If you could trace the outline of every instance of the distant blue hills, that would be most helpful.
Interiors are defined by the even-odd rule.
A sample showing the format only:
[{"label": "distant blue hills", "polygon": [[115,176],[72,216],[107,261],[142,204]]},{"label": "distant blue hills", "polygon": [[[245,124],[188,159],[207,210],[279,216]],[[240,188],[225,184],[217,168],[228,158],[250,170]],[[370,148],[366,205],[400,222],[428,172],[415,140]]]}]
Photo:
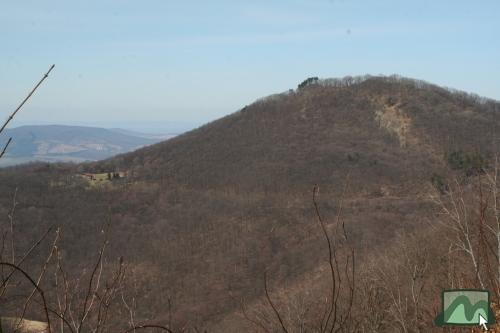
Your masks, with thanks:
[{"label": "distant blue hills", "polygon": [[0,143],[1,147],[12,136],[12,141],[5,155],[0,161],[0,166],[15,165],[35,161],[59,162],[57,161],[74,162],[93,161],[107,158],[119,154],[135,150],[141,147],[159,142],[173,136],[168,134],[146,134],[123,129],[109,129],[94,127],[57,125],[37,125],[35,126],[23,126],[6,129],[0,136]]}]

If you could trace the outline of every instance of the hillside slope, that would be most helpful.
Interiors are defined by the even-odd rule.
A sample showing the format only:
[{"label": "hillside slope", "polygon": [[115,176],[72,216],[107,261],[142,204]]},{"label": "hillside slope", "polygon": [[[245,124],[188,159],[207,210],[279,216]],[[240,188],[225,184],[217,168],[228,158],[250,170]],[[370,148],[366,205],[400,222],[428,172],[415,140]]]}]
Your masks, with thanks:
[{"label": "hillside slope", "polygon": [[259,101],[235,113],[164,143],[158,144],[98,165],[106,168],[118,166],[133,170],[138,178],[150,180],[159,177],[197,188],[237,187],[249,191],[307,190],[316,182],[337,185],[348,170],[353,173],[356,189],[370,191],[382,186],[419,186],[438,168],[445,166],[447,157],[454,152],[489,155],[494,151],[494,138],[499,129],[498,103],[491,101],[479,102],[479,98],[449,91],[439,87],[413,80],[386,78],[371,78],[355,84],[337,83],[340,87],[326,81],[292,92],[272,96]]},{"label": "hillside slope", "polygon": [[[50,224],[61,224],[66,258],[72,258],[74,274],[95,254],[85,249],[97,247],[99,233],[105,220],[111,223],[110,258],[124,256],[129,261],[135,293],[140,296],[144,309],[136,316],[167,321],[170,316],[166,310],[172,304],[173,320],[180,326],[211,327],[229,332],[243,330],[247,323],[238,316],[241,298],[251,302],[263,298],[262,273],[267,270],[273,279],[271,287],[308,288],[313,281],[308,278],[324,264],[324,244],[315,219],[311,196],[312,186],[320,185],[319,203],[327,222],[335,216],[347,176],[350,182],[341,214],[360,254],[383,251],[398,232],[423,228],[423,223],[433,217],[434,211],[426,196],[433,181],[450,172],[473,173],[475,167],[497,154],[496,133],[500,132],[500,104],[409,79],[371,78],[318,81],[294,91],[269,97],[254,103],[233,114],[167,141],[103,161],[71,167],[62,165],[36,165],[0,171],[0,213],[7,215],[15,189],[21,203],[16,209],[16,220],[25,246]],[[128,179],[109,188],[90,188],[73,176],[78,172],[109,172],[115,170],[128,171]]]}]

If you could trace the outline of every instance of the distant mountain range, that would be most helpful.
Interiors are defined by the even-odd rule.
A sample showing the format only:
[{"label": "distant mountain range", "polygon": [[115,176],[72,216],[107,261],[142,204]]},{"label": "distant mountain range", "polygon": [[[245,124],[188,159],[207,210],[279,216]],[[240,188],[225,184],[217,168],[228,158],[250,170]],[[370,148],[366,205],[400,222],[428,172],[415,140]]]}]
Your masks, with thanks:
[{"label": "distant mountain range", "polygon": [[60,161],[73,162],[94,161],[104,159],[119,154],[131,151],[172,137],[175,135],[140,133],[123,129],[108,129],[92,127],[56,125],[40,125],[36,126],[23,126],[6,130],[0,136],[0,141],[2,145],[12,136],[12,141],[4,157],[0,162],[0,166],[14,165],[34,161],[46,161],[53,162]]}]

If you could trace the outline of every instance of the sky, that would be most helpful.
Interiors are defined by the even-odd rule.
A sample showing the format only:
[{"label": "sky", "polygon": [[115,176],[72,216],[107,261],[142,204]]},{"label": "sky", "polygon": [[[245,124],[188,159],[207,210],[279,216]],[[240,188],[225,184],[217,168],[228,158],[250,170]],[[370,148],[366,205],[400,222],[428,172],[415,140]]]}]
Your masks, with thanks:
[{"label": "sky", "polygon": [[316,76],[323,78],[370,74],[397,74],[467,91],[500,100],[500,0],[432,0],[409,1],[405,0],[248,0],[175,1],[167,0],[93,0],[79,1],[57,0],[30,0],[16,1],[0,0],[0,117],[7,117],[52,63],[57,65],[48,79],[14,121],[13,125],[57,123],[63,124],[134,128],[177,126],[195,126],[231,113],[261,97],[293,88],[307,77]]}]

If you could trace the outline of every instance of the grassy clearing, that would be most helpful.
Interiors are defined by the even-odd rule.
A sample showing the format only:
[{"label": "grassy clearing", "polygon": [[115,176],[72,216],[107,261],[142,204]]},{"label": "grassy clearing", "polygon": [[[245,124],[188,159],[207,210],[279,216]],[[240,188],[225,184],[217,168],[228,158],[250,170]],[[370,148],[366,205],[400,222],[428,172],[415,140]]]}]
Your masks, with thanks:
[{"label": "grassy clearing", "polygon": [[112,184],[112,183],[126,178],[126,172],[106,172],[104,173],[86,173],[79,175],[83,178],[88,182],[89,186],[93,187],[102,186],[107,186]]},{"label": "grassy clearing", "polygon": [[43,333],[47,332],[47,324],[43,322],[29,320],[12,317],[2,317],[0,320],[2,332],[6,333],[10,332],[27,333]]}]

